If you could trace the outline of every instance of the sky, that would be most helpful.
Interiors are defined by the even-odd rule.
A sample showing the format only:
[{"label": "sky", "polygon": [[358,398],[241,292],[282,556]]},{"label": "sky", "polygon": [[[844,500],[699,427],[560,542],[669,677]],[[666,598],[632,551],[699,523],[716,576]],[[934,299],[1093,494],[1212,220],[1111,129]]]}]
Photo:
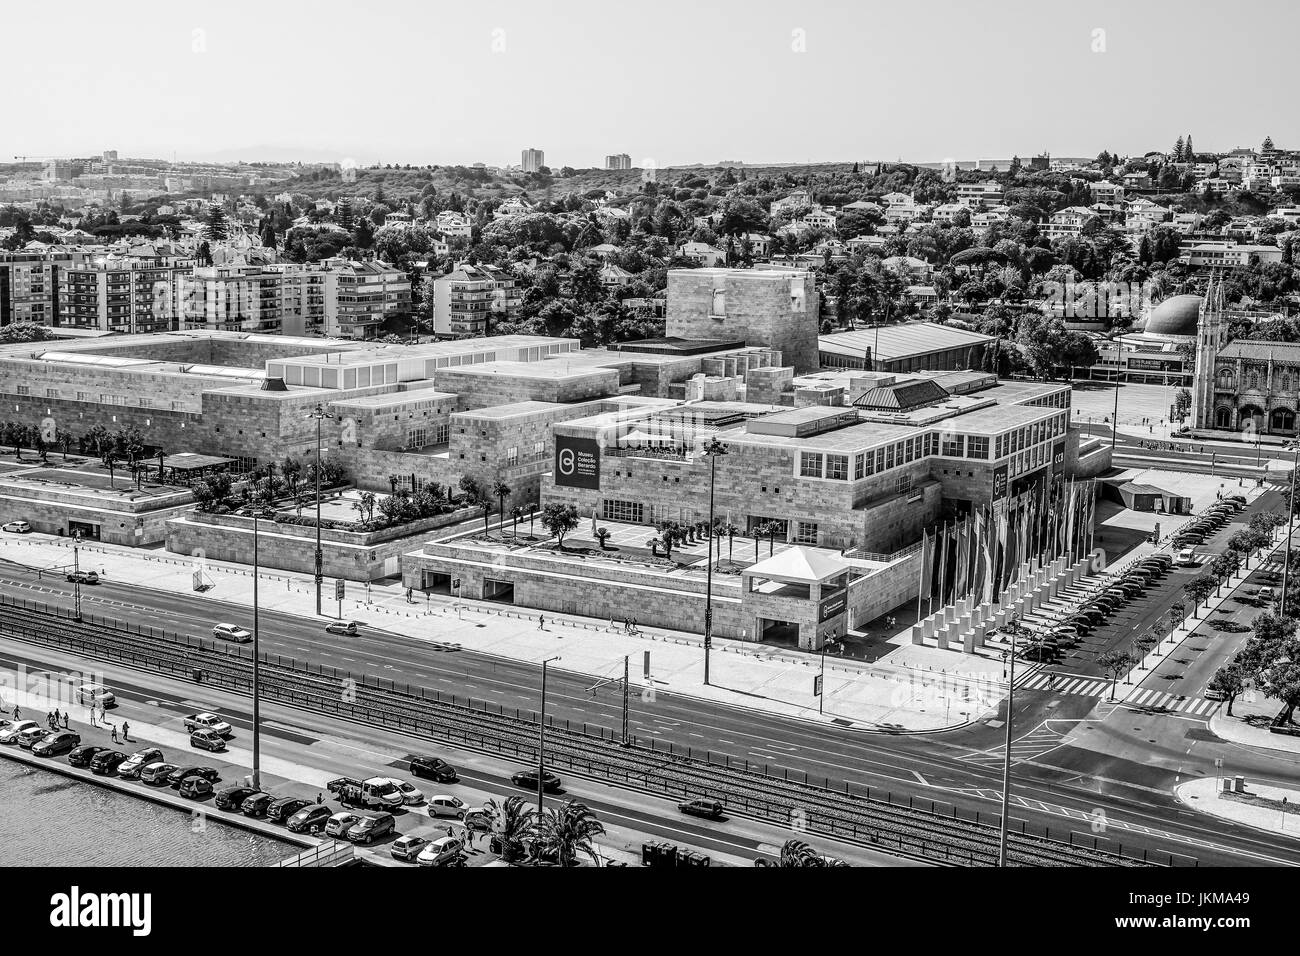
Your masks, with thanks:
[{"label": "sky", "polygon": [[226,0],[222,2],[135,0],[125,4],[67,0],[57,4],[22,4],[6,11],[6,102],[0,117],[0,156],[85,156],[116,148],[122,157],[422,164],[518,163],[523,147],[542,148],[550,166],[600,166],[609,153],[629,153],[635,166],[719,162],[941,161],[1033,155],[1094,156],[1104,149],[1128,155],[1169,147],[1188,132],[1199,151],[1258,145],[1267,134],[1281,147],[1300,147],[1300,110],[1294,109],[1293,50],[1300,14],[1296,0],[1259,0],[1248,7],[1201,0],[890,0],[660,0],[651,4],[580,0],[386,0],[368,4],[321,0]]}]

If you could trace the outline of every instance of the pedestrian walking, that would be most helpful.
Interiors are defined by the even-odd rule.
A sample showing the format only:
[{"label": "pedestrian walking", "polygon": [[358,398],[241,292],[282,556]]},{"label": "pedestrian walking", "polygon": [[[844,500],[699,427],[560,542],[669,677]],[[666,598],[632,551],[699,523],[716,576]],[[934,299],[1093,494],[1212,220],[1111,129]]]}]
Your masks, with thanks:
[{"label": "pedestrian walking", "polygon": [[61,726],[63,720],[63,716],[56,707],[53,713],[54,728],[57,729]]},{"label": "pedestrian walking", "polygon": [[95,709],[93,705],[89,709],[89,725],[93,728],[97,727]]},{"label": "pedestrian walking", "polygon": [[318,805],[322,805],[324,801],[323,800],[323,794],[319,791],[317,796],[316,801]]},{"label": "pedestrian walking", "polygon": [[21,714],[20,709],[16,703],[13,709],[13,715],[15,722],[21,718]]},{"label": "pedestrian walking", "polygon": [[116,743],[120,741],[118,741],[118,732],[115,724],[111,726],[111,736],[112,742]]},{"label": "pedestrian walking", "polygon": [[[544,621],[544,616],[539,613],[539,629],[545,630]],[[449,831],[448,836],[452,835],[448,827]]]},{"label": "pedestrian walking", "polygon": [[70,718],[68,712],[64,712],[62,716],[63,726],[65,730],[69,728],[69,724]]},{"label": "pedestrian walking", "polygon": [[129,722],[124,720],[123,727],[122,736],[124,741],[129,741]]},{"label": "pedestrian walking", "polygon": [[446,828],[446,835],[449,837],[454,837],[453,827],[449,824]]}]

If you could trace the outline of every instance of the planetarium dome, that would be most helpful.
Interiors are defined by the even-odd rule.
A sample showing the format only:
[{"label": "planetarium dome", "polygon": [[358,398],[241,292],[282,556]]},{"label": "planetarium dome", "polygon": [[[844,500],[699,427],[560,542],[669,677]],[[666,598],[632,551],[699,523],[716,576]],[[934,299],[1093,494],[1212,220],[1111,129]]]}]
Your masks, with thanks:
[{"label": "planetarium dome", "polygon": [[1143,334],[1150,336],[1171,336],[1196,337],[1200,310],[1203,302],[1202,297],[1192,294],[1183,294],[1168,298],[1152,308],[1143,327]]}]

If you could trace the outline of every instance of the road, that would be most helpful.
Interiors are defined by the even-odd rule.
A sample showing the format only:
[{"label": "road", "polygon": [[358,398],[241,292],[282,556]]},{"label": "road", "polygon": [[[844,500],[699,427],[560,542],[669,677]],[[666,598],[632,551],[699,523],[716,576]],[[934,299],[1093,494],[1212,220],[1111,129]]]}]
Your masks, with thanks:
[{"label": "road", "polygon": [[[1057,670],[1091,678],[1092,695],[1025,689],[1015,695],[1013,755],[1015,763],[1013,824],[1048,830],[1054,838],[1111,839],[1127,848],[1179,852],[1205,865],[1300,861],[1300,850],[1214,818],[1194,816],[1170,797],[1172,786],[1189,775],[1212,775],[1216,755],[1256,769],[1261,780],[1283,786],[1300,786],[1297,761],[1271,756],[1243,759],[1238,748],[1211,740],[1198,741],[1194,757],[1181,741],[1190,729],[1209,735],[1203,723],[1168,714],[1133,715],[1128,708],[1106,705],[1094,657],[1164,615],[1192,572],[1172,572],[1154,593],[1134,602]],[[650,703],[632,695],[630,733],[663,746],[723,754],[769,771],[864,790],[948,812],[954,807],[992,821],[997,815],[1001,792],[1003,714],[950,733],[918,736],[868,734],[853,728],[797,720],[662,691]],[[355,638],[326,634],[322,622],[266,611],[261,615],[263,651],[528,711],[537,701],[538,668],[440,642],[369,630]],[[206,637],[214,620],[246,621],[247,611],[198,593],[167,593],[107,583],[83,590],[84,610],[138,626],[168,629]],[[620,728],[622,693],[616,683],[592,692],[590,677],[551,670],[547,713],[578,726]],[[71,606],[70,586],[60,579],[39,581],[17,565],[0,565],[0,593]],[[1209,545],[1220,548],[1232,531],[1225,528]],[[1243,514],[1277,503],[1275,493]],[[1105,815],[1105,833],[1098,830],[1099,815]],[[715,677],[725,684],[725,666]]]}]

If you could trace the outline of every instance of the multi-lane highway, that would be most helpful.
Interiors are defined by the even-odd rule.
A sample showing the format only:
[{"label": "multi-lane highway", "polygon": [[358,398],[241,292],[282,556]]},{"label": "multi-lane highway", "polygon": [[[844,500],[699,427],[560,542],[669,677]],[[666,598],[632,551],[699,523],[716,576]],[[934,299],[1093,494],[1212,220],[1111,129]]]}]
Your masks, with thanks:
[{"label": "multi-lane highway", "polygon": [[[1193,572],[1173,572],[1148,596],[1133,603],[1053,670],[1061,674],[1054,689],[1020,688],[1014,710],[1013,823],[1063,839],[1111,841],[1127,850],[1165,850],[1207,863],[1300,862],[1300,850],[1249,829],[1191,813],[1171,798],[1172,787],[1189,776],[1212,775],[1217,756],[1259,779],[1291,786],[1300,781],[1300,762],[1274,754],[1252,755],[1213,739],[1193,715],[1142,712],[1107,704],[1095,657],[1163,616]],[[706,750],[780,774],[802,776],[904,801],[996,819],[1001,789],[1003,714],[951,733],[917,736],[869,734],[855,728],[797,720],[661,691],[651,703],[631,696],[630,730],[639,740],[700,752]],[[263,611],[262,651],[527,711],[537,706],[537,667],[464,649],[439,640],[434,624],[428,637],[419,639],[368,629],[357,637],[327,634],[322,621]],[[214,620],[247,618],[247,612],[200,594],[161,592],[107,583],[83,590],[84,610],[130,624],[206,637]],[[593,691],[591,677],[552,670],[547,709],[558,720],[613,730],[621,725],[622,690],[614,683]],[[39,581],[20,566],[0,564],[0,593],[69,606],[71,586],[48,576]],[[1189,640],[1187,652],[1197,647],[1197,669],[1184,684],[1202,683],[1233,643],[1228,635]],[[1243,523],[1254,510],[1279,504],[1272,494],[1236,519]],[[1214,539],[1220,549],[1233,530],[1229,526]]]}]

